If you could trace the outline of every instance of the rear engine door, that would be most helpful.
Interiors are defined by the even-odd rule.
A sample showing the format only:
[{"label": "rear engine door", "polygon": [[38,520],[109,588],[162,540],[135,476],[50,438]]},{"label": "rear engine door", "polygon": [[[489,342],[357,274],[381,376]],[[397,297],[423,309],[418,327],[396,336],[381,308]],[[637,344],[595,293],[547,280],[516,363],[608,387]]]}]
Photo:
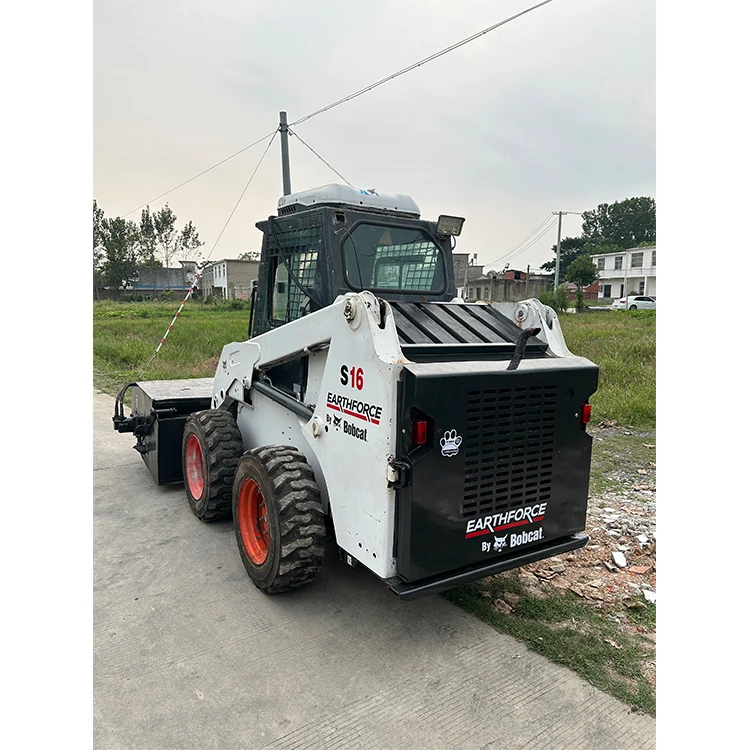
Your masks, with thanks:
[{"label": "rear engine door", "polygon": [[517,371],[505,371],[505,363],[489,362],[408,364],[404,369],[399,392],[399,459],[407,466],[408,486],[397,491],[398,514],[397,533],[398,574],[408,582],[473,565],[498,561],[585,529],[592,440],[581,421],[581,405],[586,404],[597,386],[598,368],[583,358],[525,360]]}]

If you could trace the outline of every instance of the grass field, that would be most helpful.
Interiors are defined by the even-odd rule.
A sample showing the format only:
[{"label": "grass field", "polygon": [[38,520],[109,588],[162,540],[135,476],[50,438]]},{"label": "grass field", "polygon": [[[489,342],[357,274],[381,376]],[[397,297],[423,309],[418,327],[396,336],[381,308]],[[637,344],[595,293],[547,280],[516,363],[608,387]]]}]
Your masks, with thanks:
[{"label": "grass field", "polygon": [[592,419],[597,422],[605,419],[636,427],[655,427],[656,418],[656,313],[652,311],[604,311],[585,314],[561,315],[561,323],[568,348],[575,354],[588,358],[600,367],[599,389],[592,398]]},{"label": "grass field", "polygon": [[169,334],[159,354],[150,366],[145,376],[141,377],[143,369],[156,348],[179,307],[179,303],[127,303],[95,302],[94,306],[93,325],[94,386],[113,395],[126,383],[135,380],[177,379],[213,376],[224,344],[247,339],[249,310],[233,310],[227,305],[205,305],[195,302],[188,303]]},{"label": "grass field", "polygon": [[[589,358],[600,367],[599,391],[591,398],[594,422],[606,419],[637,427],[653,427],[655,423],[655,342],[656,314],[652,312],[607,311],[587,314],[565,314],[560,317],[568,348],[576,354]],[[112,395],[126,382],[138,379],[179,307],[179,303],[128,303],[98,302],[94,305],[93,345],[95,386]],[[227,305],[206,305],[191,301],[186,306],[157,357],[147,371],[145,379],[172,379],[213,376],[222,347],[227,343],[247,339],[248,309],[233,310]]]}]

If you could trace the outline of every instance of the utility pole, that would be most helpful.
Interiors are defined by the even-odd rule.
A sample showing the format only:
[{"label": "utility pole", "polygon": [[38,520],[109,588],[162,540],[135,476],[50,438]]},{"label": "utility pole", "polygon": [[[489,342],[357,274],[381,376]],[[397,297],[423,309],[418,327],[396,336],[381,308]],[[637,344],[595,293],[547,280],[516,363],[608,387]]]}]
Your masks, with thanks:
[{"label": "utility pole", "polygon": [[559,285],[560,265],[561,230],[562,226],[562,215],[568,212],[558,211],[558,224],[557,245],[556,258],[555,273],[554,290],[556,291]]},{"label": "utility pole", "polygon": [[281,136],[282,177],[283,183],[283,196],[291,194],[291,185],[288,142],[288,136],[287,113],[281,110],[279,117],[280,117],[279,129]]},{"label": "utility pole", "polygon": [[557,246],[555,270],[555,279],[554,286],[556,290],[559,285],[560,281],[559,277],[560,273],[560,256],[561,240],[562,218],[563,215],[572,214],[581,215],[580,212],[563,211],[551,212],[558,215],[558,233]]},{"label": "utility pole", "polygon": [[531,264],[527,265],[527,275],[525,293],[525,298],[528,298],[529,281],[530,271],[530,265]]}]

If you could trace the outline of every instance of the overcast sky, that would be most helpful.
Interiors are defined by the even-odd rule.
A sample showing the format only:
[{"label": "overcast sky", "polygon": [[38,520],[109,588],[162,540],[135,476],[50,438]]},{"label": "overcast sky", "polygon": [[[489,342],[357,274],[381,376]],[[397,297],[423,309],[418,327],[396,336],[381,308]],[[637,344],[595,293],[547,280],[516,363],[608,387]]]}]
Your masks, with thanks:
[{"label": "overcast sky", "polygon": [[[444,212],[467,217],[456,251],[475,253],[484,264],[504,257],[554,210],[583,211],[605,202],[655,193],[655,0],[555,0],[439,59],[298,126],[299,135],[356,186],[412,195],[427,219]],[[94,0],[94,196],[108,216],[123,215],[276,128],[280,109],[288,111],[290,122],[534,4],[533,0],[377,0],[365,4],[346,0],[213,0]],[[262,143],[152,205],[156,209],[168,201],[182,223],[192,219],[209,252],[262,153]],[[254,223],[274,213],[281,190],[280,147],[277,138],[211,258],[217,259],[259,249],[261,236]],[[293,192],[341,180],[293,138],[290,143]],[[516,269],[550,260],[555,227],[510,263]],[[579,234],[580,217],[566,216],[562,236]]]}]

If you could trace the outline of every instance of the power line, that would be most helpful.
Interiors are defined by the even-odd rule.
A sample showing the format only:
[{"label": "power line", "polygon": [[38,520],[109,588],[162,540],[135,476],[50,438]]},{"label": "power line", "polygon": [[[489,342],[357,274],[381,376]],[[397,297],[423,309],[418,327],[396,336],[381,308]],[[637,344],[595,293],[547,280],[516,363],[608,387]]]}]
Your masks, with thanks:
[{"label": "power line", "polygon": [[[553,0],[544,0],[544,1],[505,19],[467,38],[404,68],[376,82],[290,123],[290,125],[297,125],[359,96],[456,49],[467,44],[484,35],[552,1]],[[273,134],[269,133],[215,164],[147,202],[123,215],[127,216],[174,191],[232,159]]]},{"label": "power line", "polygon": [[270,148],[278,131],[278,128],[272,135],[263,153],[245,186],[216,240],[205,260],[208,260],[213,252],[236,211],[246,192]]},{"label": "power line", "polygon": [[273,133],[268,133],[252,143],[244,147],[238,151],[188,179],[178,185],[155,197],[138,207],[122,215],[127,216],[145,207],[203,175],[209,172],[228,161],[261,142],[270,136],[275,134],[278,131],[273,131]]},{"label": "power line", "polygon": [[[274,131],[261,157],[241,193],[237,201],[206,258],[206,262],[210,258],[218,243],[231,220],[247,190],[271,146],[278,130]],[[168,328],[154,352],[141,373],[142,379],[147,369],[158,354],[168,335],[188,300],[197,286],[198,282],[201,277],[201,273],[197,272],[196,277],[181,304]]]},{"label": "power line", "polygon": [[319,159],[348,185],[351,187],[355,187],[349,181],[328,162],[321,156],[295,132],[289,129],[289,133],[294,136],[315,155]]},{"label": "power line", "polygon": [[510,262],[521,255],[528,250],[550,231],[555,225],[555,221],[549,223],[534,237],[523,243],[514,250],[505,255],[500,261],[495,261],[494,263],[502,262],[503,261]]},{"label": "power line", "polygon": [[349,101],[429,62],[473,41],[478,38],[552,1],[553,0],[546,0],[501,21],[467,38],[404,68],[378,81],[332,103],[309,114],[289,124],[294,125],[302,123],[341,104]]},{"label": "power line", "polygon": [[527,251],[548,233],[555,226],[555,222],[552,222],[541,234],[514,253],[504,259],[507,261],[513,260],[521,255]]},{"label": "power line", "polygon": [[526,243],[541,230],[542,234],[546,232],[552,224],[542,230],[542,227],[553,219],[553,215],[549,213],[542,221],[529,235],[501,257],[486,264],[488,266],[490,266],[504,261],[514,254],[516,250]]}]

